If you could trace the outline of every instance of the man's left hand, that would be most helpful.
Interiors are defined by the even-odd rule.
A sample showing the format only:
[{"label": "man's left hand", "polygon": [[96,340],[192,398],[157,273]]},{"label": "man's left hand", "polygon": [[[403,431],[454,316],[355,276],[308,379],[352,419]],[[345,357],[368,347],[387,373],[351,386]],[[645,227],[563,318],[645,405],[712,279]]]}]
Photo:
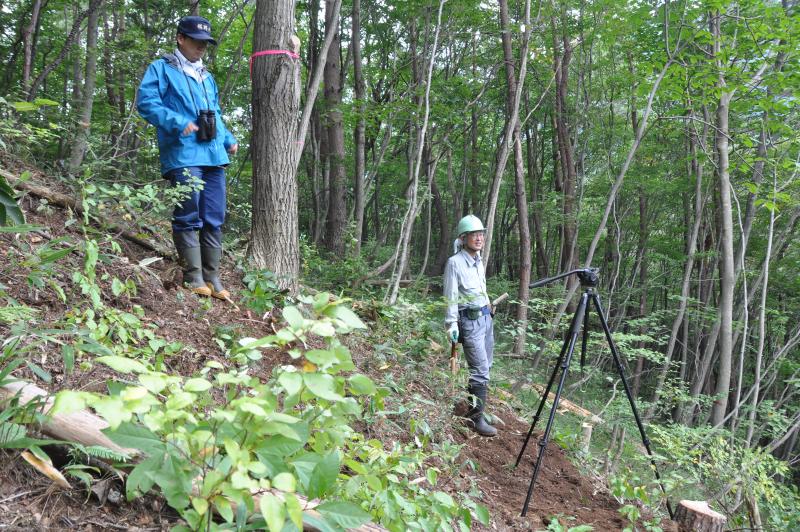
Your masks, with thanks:
[{"label": "man's left hand", "polygon": [[228,148],[228,150],[227,150],[229,154],[234,155],[237,153],[238,149],[238,144],[236,144]]}]

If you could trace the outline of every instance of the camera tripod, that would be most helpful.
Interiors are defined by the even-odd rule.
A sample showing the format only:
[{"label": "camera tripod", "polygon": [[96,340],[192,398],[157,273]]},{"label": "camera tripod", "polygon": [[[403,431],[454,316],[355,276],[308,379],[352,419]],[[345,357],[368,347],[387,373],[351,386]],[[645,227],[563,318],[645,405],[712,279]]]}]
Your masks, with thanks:
[{"label": "camera tripod", "polygon": [[[560,354],[542,397],[523,445],[516,460],[514,468],[518,466],[536,425],[542,412],[547,398],[560,370],[561,375],[555,394],[544,433],[539,442],[539,450],[521,515],[526,516],[532,496],[537,477],[542,463],[565,381],[567,376],[579,333],[583,330],[580,367],[584,367],[589,319],[589,302],[591,301],[598,315],[616,367],[627,396],[644,446],[647,452],[657,480],[662,492],[667,496],[653,457],[648,439],[627,380],[619,353],[613,339],[596,290],[599,281],[598,268],[585,268],[574,270],[549,278],[542,279],[531,283],[530,288],[540,287],[576,273],[583,291],[577,308],[574,313],[568,333],[564,340]],[[667,507],[670,517],[673,518],[673,511],[667,499]]]}]

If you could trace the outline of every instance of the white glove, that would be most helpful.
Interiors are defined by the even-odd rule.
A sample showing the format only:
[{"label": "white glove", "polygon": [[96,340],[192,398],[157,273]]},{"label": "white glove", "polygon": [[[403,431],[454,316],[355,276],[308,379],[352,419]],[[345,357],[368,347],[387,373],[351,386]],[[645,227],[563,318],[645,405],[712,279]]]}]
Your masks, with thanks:
[{"label": "white glove", "polygon": [[457,343],[459,336],[459,331],[457,322],[452,322],[448,329],[448,336],[452,343]]}]

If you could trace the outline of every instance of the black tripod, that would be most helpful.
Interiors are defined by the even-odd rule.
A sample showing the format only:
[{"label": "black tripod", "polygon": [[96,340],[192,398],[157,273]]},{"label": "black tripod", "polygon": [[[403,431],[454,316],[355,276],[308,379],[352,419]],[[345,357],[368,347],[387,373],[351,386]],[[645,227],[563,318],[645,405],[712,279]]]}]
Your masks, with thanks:
[{"label": "black tripod", "polygon": [[[515,467],[518,466],[540,416],[559,370],[562,371],[544,433],[539,443],[539,450],[521,515],[526,515],[532,496],[534,487],[542,462],[568,371],[579,333],[583,330],[581,357],[581,368],[585,364],[589,310],[589,301],[591,300],[598,315],[613,357],[614,362],[622,382],[644,445],[662,492],[666,493],[654,460],[648,439],[628,383],[617,348],[614,342],[597,293],[595,289],[599,281],[598,268],[586,268],[573,270],[550,278],[541,279],[530,284],[531,288],[540,287],[573,274],[577,274],[581,285],[585,289],[572,319],[568,334],[564,341],[559,357],[536,412],[524,443],[516,460]],[[673,518],[673,511],[667,499],[667,507],[670,517]]]}]

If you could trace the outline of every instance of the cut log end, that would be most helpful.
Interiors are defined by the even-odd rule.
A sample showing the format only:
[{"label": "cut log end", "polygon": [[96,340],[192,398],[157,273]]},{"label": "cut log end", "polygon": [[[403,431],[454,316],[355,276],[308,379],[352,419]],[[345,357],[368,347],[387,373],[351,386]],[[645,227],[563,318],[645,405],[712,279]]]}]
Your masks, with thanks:
[{"label": "cut log end", "polygon": [[727,518],[723,515],[711,509],[706,501],[697,501],[681,500],[676,511],[674,520],[678,525],[680,532],[722,532],[725,528]]}]

